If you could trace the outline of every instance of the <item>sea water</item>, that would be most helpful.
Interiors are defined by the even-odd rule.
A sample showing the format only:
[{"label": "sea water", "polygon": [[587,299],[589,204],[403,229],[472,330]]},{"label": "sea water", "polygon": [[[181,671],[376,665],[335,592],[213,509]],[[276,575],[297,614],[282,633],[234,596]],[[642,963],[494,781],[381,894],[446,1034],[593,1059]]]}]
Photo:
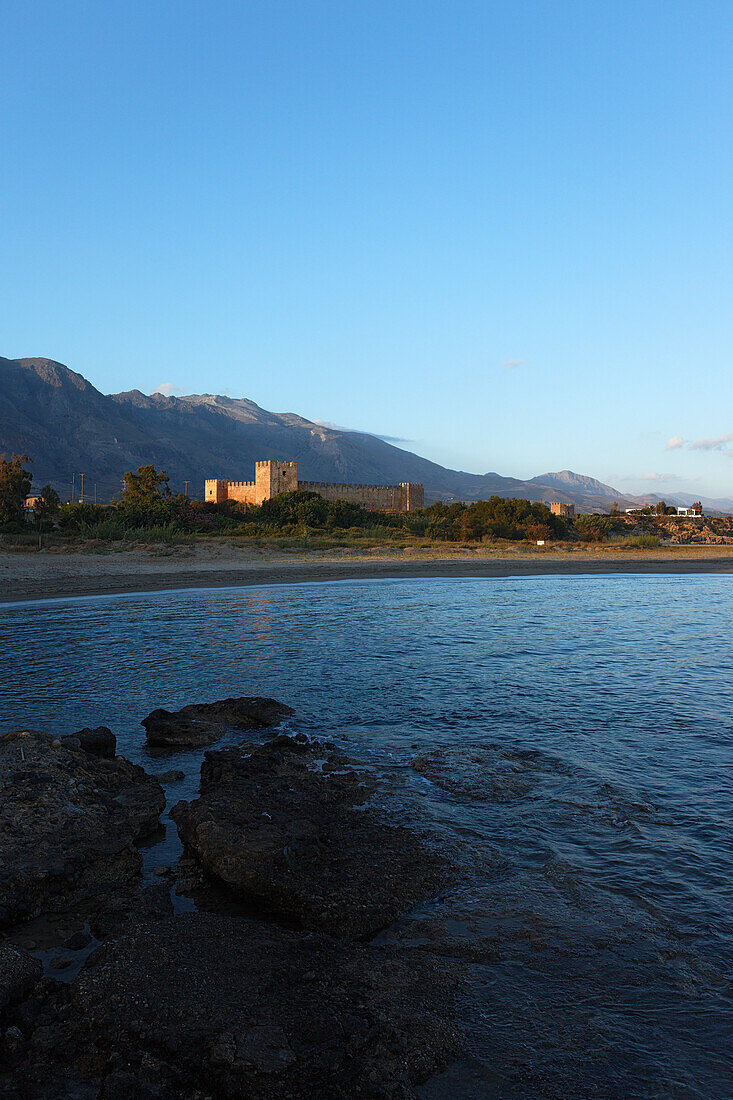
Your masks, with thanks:
[{"label": "sea water", "polygon": [[[0,606],[0,731],[25,726],[61,734],[105,723],[117,734],[119,751],[154,772],[180,767],[186,777],[168,789],[169,802],[195,795],[202,752],[146,751],[141,720],[151,710],[238,695],[270,695],[296,708],[288,728],[331,740],[381,773],[386,810],[441,848],[457,870],[455,885],[385,930],[379,941],[423,946],[460,961],[465,977],[458,1010],[471,1068],[445,1085],[442,1096],[581,1096],[730,1097],[733,1093],[733,583],[727,576],[616,575],[612,576],[346,582],[95,597]],[[145,851],[146,874],[178,854],[176,832],[170,824],[165,837]]]}]

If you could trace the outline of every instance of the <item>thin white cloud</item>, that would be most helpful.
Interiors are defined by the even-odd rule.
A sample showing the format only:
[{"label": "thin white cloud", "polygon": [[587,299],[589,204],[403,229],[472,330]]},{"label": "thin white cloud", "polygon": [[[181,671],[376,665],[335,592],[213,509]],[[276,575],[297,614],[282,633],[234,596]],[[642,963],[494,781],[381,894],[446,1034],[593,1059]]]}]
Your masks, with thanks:
[{"label": "thin white cloud", "polygon": [[654,472],[642,474],[638,480],[652,482],[664,482],[666,483],[678,481],[679,479],[678,475]]},{"label": "thin white cloud", "polygon": [[503,366],[507,369],[512,370],[519,368],[521,366],[527,365],[525,360],[519,359],[511,359],[503,362]]},{"label": "thin white cloud", "polygon": [[407,438],[396,437],[375,432],[366,431],[362,429],[351,428],[328,421],[320,419],[315,419],[311,422],[320,427],[330,430],[356,433],[361,434],[370,435],[383,441],[394,444],[408,443],[413,441]]},{"label": "thin white cloud", "polygon": [[167,396],[171,396],[183,393],[183,390],[175,384],[171,382],[162,382],[151,391],[151,395],[158,393]]},{"label": "thin white cloud", "polygon": [[733,442],[733,433],[727,433],[716,437],[699,439],[689,444],[689,449],[696,450],[715,451],[713,450],[723,451],[730,456],[730,452],[727,445]]},{"label": "thin white cloud", "polygon": [[668,439],[665,447],[665,451],[672,451],[683,447],[688,450],[719,452],[730,458],[733,458],[733,432],[722,434],[716,437],[700,438],[691,442],[678,435]]},{"label": "thin white cloud", "polygon": [[323,428],[338,431],[353,431],[356,429],[349,428],[342,425],[339,425],[333,422],[320,419],[315,419],[311,422]]}]

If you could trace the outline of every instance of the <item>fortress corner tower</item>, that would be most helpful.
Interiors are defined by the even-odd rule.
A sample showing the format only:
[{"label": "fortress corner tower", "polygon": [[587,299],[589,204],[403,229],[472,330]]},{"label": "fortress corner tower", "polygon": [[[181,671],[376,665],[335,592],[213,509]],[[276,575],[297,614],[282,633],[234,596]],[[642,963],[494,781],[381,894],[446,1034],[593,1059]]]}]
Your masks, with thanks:
[{"label": "fortress corner tower", "polygon": [[280,460],[264,460],[256,462],[255,478],[256,494],[256,503],[260,505],[263,501],[282,493],[298,490],[298,469],[297,462],[291,462]]}]

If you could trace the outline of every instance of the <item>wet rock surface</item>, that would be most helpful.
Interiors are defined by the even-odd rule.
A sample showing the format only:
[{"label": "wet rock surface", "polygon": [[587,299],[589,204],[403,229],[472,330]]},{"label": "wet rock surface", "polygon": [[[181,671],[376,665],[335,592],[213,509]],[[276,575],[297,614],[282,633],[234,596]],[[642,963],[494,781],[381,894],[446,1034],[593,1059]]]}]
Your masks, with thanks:
[{"label": "wet rock surface", "polygon": [[29,919],[41,913],[57,911],[118,890],[137,876],[142,860],[133,842],[156,828],[165,803],[161,784],[124,758],[104,759],[70,747],[46,733],[24,730],[0,736],[0,928]]},{"label": "wet rock surface", "polygon": [[451,1020],[454,973],[449,963],[421,952],[367,947],[317,934],[292,932],[259,922],[198,913],[143,923],[99,949],[71,987],[50,987],[33,1028],[25,1028],[29,1052],[24,1064],[0,1079],[0,1096],[26,1098],[74,1096],[190,1098],[207,1096],[246,1097],[250,1100],[365,1097],[402,1098],[414,1095],[413,1085],[444,1068],[457,1045]]},{"label": "wet rock surface", "polygon": [[[196,880],[208,882],[208,912],[197,912],[191,899],[181,896],[180,867],[144,863],[135,843],[159,830],[165,799],[158,779],[121,757],[105,757],[111,745],[104,727],[63,738],[24,729],[0,737],[0,919],[8,939],[0,941],[0,1100],[151,1100],[203,1100],[216,1096],[268,1100],[369,1097],[402,1100],[450,1064],[459,1047],[452,1019],[461,963],[418,945],[358,943],[435,893],[446,877],[446,865],[409,830],[386,823],[373,803],[377,779],[332,749],[299,736],[205,754],[200,799],[179,803],[174,815]],[[279,703],[259,714],[279,719]],[[180,771],[163,777],[180,782]]]},{"label": "wet rock surface", "polygon": [[264,697],[242,697],[222,700],[207,704],[192,704],[173,712],[163,709],[153,710],[141,723],[145,729],[148,743],[157,746],[205,746],[218,740],[228,728],[248,730],[274,727],[294,713],[291,708],[273,699]]},{"label": "wet rock surface", "polygon": [[356,938],[370,937],[418,901],[435,894],[448,879],[448,867],[418,837],[403,827],[386,824],[377,811],[367,804],[375,785],[370,773],[357,773],[346,758],[317,744],[305,745],[282,735],[266,745],[248,745],[207,753],[201,771],[201,796],[192,803],[180,802],[171,811],[186,850],[206,872],[259,910],[300,927]]}]

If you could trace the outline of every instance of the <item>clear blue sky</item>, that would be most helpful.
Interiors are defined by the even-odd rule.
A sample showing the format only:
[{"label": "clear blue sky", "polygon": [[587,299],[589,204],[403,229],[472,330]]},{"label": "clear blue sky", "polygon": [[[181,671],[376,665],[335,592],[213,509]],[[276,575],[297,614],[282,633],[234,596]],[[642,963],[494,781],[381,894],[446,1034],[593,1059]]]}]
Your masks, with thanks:
[{"label": "clear blue sky", "polygon": [[523,476],[566,467],[610,481],[621,489],[733,495],[733,336],[732,265],[733,3],[634,0],[463,2],[140,0],[88,2],[5,0],[0,5],[0,355],[55,357],[107,392],[166,384],[181,392],[219,392],[250,397],[263,406],[397,438],[410,449],[458,468]]}]

